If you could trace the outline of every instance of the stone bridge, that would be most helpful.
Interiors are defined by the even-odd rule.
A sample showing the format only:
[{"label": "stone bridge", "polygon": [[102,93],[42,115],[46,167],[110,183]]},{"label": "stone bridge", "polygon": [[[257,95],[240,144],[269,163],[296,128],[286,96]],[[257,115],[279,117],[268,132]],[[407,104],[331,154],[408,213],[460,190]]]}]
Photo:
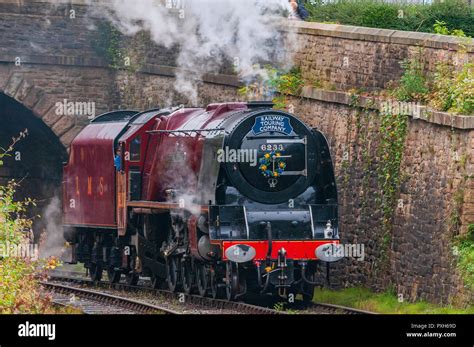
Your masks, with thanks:
[{"label": "stone bridge", "polygon": [[[352,89],[368,91],[383,88],[401,76],[400,60],[416,55],[422,49],[425,68],[433,71],[438,60],[460,65],[473,60],[472,46],[461,49],[457,38],[436,35],[334,25],[298,22],[282,26],[282,31],[295,30],[300,44],[294,58],[308,84],[299,97],[289,97],[295,113],[307,122],[321,129],[328,137],[336,167],[340,196],[341,231],[344,242],[365,244],[366,260],[345,259],[335,268],[336,280],[341,285],[367,285],[380,290],[391,287],[408,299],[420,299],[448,303],[464,302],[472,299],[466,292],[452,251],[453,241],[457,234],[465,234],[474,220],[474,184],[472,178],[474,163],[474,117],[431,111],[410,116],[401,166],[401,190],[397,197],[398,203],[391,220],[393,227],[386,243],[380,227],[380,206],[376,198],[380,190],[377,184],[377,160],[367,161],[369,157],[377,157],[380,122],[379,109],[380,101],[367,97],[354,98],[348,91]],[[176,50],[166,50],[147,41],[146,35],[140,39],[123,37],[122,46],[143,55],[143,61],[134,72],[111,68],[109,58],[103,54],[109,44],[99,29],[103,21],[93,15],[83,1],[0,0],[0,146],[5,147],[25,128],[30,135],[20,141],[0,171],[0,183],[12,178],[23,179],[19,196],[31,196],[39,200],[37,212],[42,213],[53,197],[60,194],[61,168],[72,140],[89,121],[89,116],[118,108],[142,109],[186,102],[186,98],[173,90]],[[238,100],[239,80],[224,67],[219,74],[205,76],[199,87],[200,103]],[[379,266],[381,258],[387,258],[386,266]]]}]

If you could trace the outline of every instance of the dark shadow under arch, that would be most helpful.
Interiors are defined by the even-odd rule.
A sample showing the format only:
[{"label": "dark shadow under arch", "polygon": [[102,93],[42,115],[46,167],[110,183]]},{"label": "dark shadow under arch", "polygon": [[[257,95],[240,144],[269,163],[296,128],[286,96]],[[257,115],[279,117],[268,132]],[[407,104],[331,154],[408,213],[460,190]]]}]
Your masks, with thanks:
[{"label": "dark shadow under arch", "polygon": [[[12,143],[12,137],[17,137],[21,131],[28,129],[28,136],[17,143],[11,156],[4,158],[4,164],[0,169],[0,184],[4,184],[10,179],[21,180],[21,184],[17,191],[17,199],[29,197],[37,201],[38,206],[29,211],[29,216],[42,215],[43,218],[35,219],[34,226],[35,236],[46,229],[45,211],[46,207],[51,205],[54,197],[61,198],[62,165],[67,159],[67,152],[59,139],[47,125],[19,102],[12,98],[0,92],[0,146],[6,148]],[[60,216],[60,211],[52,211],[56,219]]]}]

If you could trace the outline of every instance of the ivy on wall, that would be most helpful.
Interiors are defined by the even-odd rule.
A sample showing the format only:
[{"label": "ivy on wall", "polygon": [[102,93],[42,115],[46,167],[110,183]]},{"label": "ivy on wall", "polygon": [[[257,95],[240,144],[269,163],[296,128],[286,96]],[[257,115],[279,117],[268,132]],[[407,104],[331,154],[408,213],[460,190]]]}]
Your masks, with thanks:
[{"label": "ivy on wall", "polygon": [[97,24],[97,33],[92,42],[93,47],[97,55],[105,60],[108,64],[110,68],[122,73],[124,73],[117,88],[119,94],[118,96],[120,100],[119,107],[127,107],[134,104],[140,88],[136,83],[136,75],[144,66],[147,54],[147,48],[150,43],[150,38],[148,34],[142,31],[134,35],[132,39],[128,39],[121,34],[110,22],[102,21]]},{"label": "ivy on wall", "polygon": [[108,22],[102,22],[102,21],[97,24],[97,29],[98,35],[96,39],[92,41],[93,47],[97,55],[105,59],[111,68],[119,68],[123,59],[123,51],[120,44],[121,40],[121,35],[119,31],[113,27],[113,25]]},{"label": "ivy on wall", "polygon": [[[404,114],[376,113],[371,109],[374,105],[370,101],[361,107],[358,94],[352,94],[350,106],[355,110],[355,124],[353,124],[352,117],[348,117],[347,130],[349,135],[355,131],[356,137],[353,141],[349,136],[349,141],[359,148],[359,152],[354,154],[354,165],[359,165],[363,173],[361,179],[361,186],[363,195],[360,204],[361,218],[378,218],[379,239],[375,241],[378,248],[378,257],[375,262],[373,276],[378,276],[377,272],[385,270],[388,263],[388,253],[392,239],[393,218],[396,210],[402,180],[400,167],[402,162],[408,128],[408,116]],[[343,182],[349,183],[349,162],[342,160]],[[370,199],[375,200],[376,210],[380,213],[370,214],[368,207]],[[374,177],[378,188],[376,192],[370,192],[370,187],[374,182],[370,179]]]},{"label": "ivy on wall", "polygon": [[378,149],[378,154],[379,160],[377,173],[379,186],[381,193],[379,205],[382,215],[382,236],[383,242],[381,250],[383,261],[387,256],[387,251],[392,239],[392,225],[393,217],[397,204],[397,200],[401,183],[400,174],[400,168],[405,147],[405,142],[408,126],[408,116],[401,114],[381,114],[381,122],[379,130],[380,136],[380,141]]}]

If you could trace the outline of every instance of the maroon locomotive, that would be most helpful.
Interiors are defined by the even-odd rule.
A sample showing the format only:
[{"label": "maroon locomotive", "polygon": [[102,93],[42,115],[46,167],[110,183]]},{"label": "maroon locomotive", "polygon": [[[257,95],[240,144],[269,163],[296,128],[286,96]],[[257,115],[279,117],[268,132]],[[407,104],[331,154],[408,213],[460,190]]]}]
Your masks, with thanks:
[{"label": "maroon locomotive", "polygon": [[327,141],[318,129],[312,129],[291,114],[273,109],[270,102],[212,104],[204,108],[156,109],[139,113],[135,111],[115,111],[96,117],[71,143],[69,163],[64,167],[63,207],[64,215],[64,236],[72,248],[72,262],[83,262],[94,280],[100,280],[105,269],[111,282],[118,282],[124,273],[128,283],[135,285],[140,275],[151,277],[155,288],[167,283],[169,290],[198,291],[200,295],[225,296],[231,301],[249,292],[263,293],[276,292],[281,295],[302,293],[305,299],[310,299],[316,282],[316,269],[319,263],[337,259],[322,255],[329,245],[339,244],[336,184]]}]

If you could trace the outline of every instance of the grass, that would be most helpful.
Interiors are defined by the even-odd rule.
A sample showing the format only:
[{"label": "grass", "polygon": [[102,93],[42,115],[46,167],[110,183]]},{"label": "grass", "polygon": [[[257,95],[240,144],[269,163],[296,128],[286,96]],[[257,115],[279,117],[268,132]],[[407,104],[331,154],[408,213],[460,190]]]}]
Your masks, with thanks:
[{"label": "grass", "polygon": [[442,306],[420,301],[412,303],[406,302],[400,303],[395,295],[389,292],[379,293],[375,293],[366,288],[358,287],[353,287],[337,291],[326,289],[322,289],[316,288],[313,300],[316,302],[328,303],[381,313],[390,314],[474,314],[474,307],[471,306],[465,309],[448,306]]},{"label": "grass", "polygon": [[81,272],[85,272],[84,264],[82,263],[79,263],[75,264],[62,264],[61,268],[58,269],[58,271],[62,271]]}]

